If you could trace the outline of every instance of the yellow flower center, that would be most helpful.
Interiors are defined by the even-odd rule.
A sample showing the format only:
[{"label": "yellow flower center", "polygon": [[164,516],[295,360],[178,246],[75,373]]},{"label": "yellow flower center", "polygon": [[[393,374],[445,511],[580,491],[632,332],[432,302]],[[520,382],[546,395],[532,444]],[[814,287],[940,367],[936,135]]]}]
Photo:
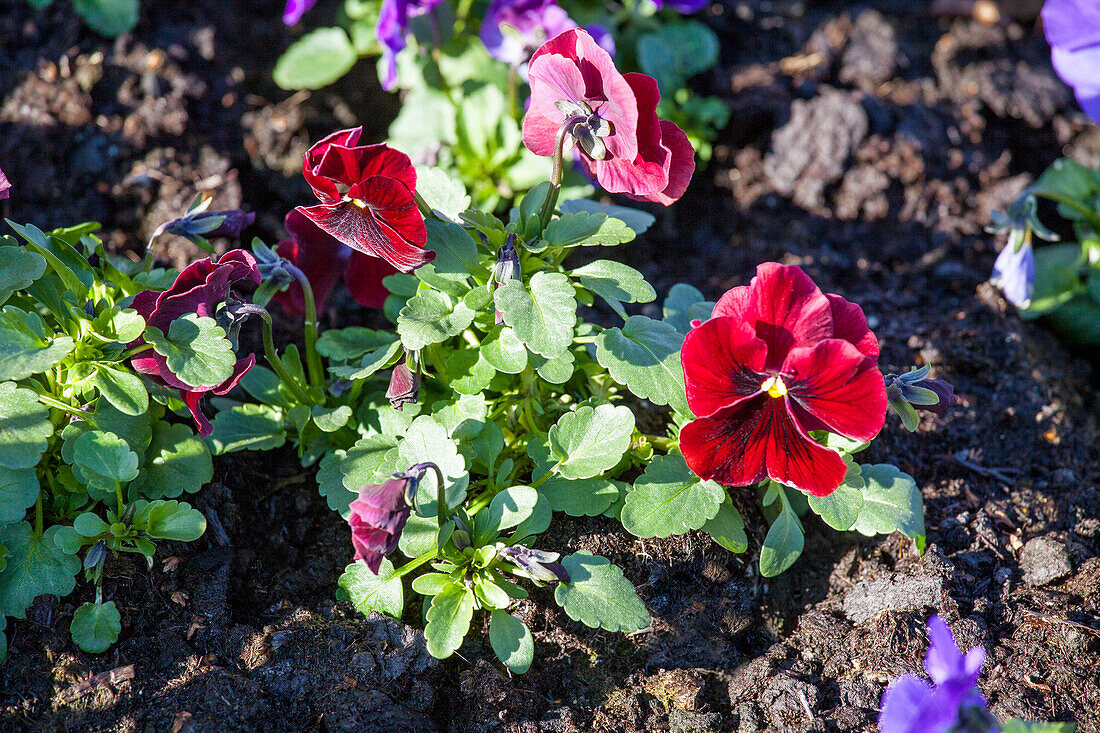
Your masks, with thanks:
[{"label": "yellow flower center", "polygon": [[772,398],[779,398],[787,395],[787,389],[780,376],[776,375],[770,377],[763,382],[760,389],[765,392]]}]

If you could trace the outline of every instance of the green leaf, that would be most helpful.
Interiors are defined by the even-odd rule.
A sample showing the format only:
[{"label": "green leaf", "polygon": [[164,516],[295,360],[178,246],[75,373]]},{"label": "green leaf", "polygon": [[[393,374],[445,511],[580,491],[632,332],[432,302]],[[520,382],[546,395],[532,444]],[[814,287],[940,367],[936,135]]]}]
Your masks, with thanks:
[{"label": "green leaf", "polygon": [[481,510],[474,518],[475,547],[492,541],[502,532],[518,525],[530,517],[539,499],[539,492],[528,486],[511,487],[497,494],[486,508]]},{"label": "green leaf", "polygon": [[26,610],[38,595],[51,594],[58,597],[65,597],[75,589],[76,576],[82,566],[78,557],[64,553],[55,543],[54,538],[61,529],[59,525],[49,526],[37,540],[31,525],[25,521],[0,526],[0,541],[8,550],[7,565],[0,574],[0,614],[24,619]]},{"label": "green leaf", "polygon": [[436,252],[436,257],[431,264],[439,275],[456,275],[464,280],[467,276],[483,272],[484,268],[479,265],[477,246],[466,229],[455,223],[429,219],[426,222],[428,248]]},{"label": "green leaf", "polygon": [[[98,427],[123,439],[137,455],[143,455],[151,440],[152,434],[152,420],[150,411],[136,416],[124,414],[106,400],[97,400],[93,416],[95,422]],[[83,425],[90,428],[86,423],[79,421],[70,425],[66,429],[79,425]]]},{"label": "green leaf", "polygon": [[73,6],[77,14],[81,16],[88,27],[100,34],[110,38],[116,37],[133,29],[137,24],[139,16],[139,0],[73,0]]},{"label": "green leaf", "polygon": [[324,331],[318,339],[316,346],[318,353],[327,358],[336,361],[349,361],[372,351],[384,348],[398,341],[397,337],[391,332],[371,329],[355,326],[341,329],[332,329]]},{"label": "green leaf", "polygon": [[378,575],[373,574],[363,561],[356,561],[347,566],[338,581],[338,586],[346,592],[351,603],[360,613],[366,615],[372,612],[383,613],[399,620],[402,614],[404,603],[403,589],[400,577],[393,577],[395,570],[389,558],[383,558]]},{"label": "green leaf", "polygon": [[96,364],[95,384],[103,396],[122,413],[133,416],[141,415],[147,412],[149,407],[149,395],[141,379],[134,374],[101,364]]},{"label": "green leaf", "polygon": [[[348,451],[339,468],[343,477],[342,482],[345,489],[352,493],[352,501],[363,485],[380,484],[397,469],[397,439],[388,435],[373,435],[361,439]],[[334,505],[330,499],[330,506],[335,509],[343,506],[341,501]]]},{"label": "green leaf", "polygon": [[551,360],[536,354],[529,354],[531,364],[542,379],[551,384],[564,384],[573,376],[575,369],[575,358],[572,352],[566,351]]},{"label": "green leaf", "polygon": [[528,351],[513,329],[506,326],[501,326],[493,330],[482,342],[479,350],[489,364],[499,371],[509,374],[518,374],[524,370],[528,361]]},{"label": "green leaf", "polygon": [[681,333],[686,335],[690,331],[692,318],[698,317],[692,314],[691,309],[705,303],[705,296],[693,286],[681,282],[673,285],[663,304],[663,319],[672,325]]},{"label": "green leaf", "polygon": [[[93,280],[94,275],[86,259],[69,245],[61,240],[49,237],[32,224],[21,226],[7,219],[6,221],[27,243],[27,247],[43,257],[61,281],[61,285],[79,299],[84,299]],[[59,287],[58,292],[64,292]]]},{"label": "green leaf", "polygon": [[452,583],[432,598],[431,605],[426,615],[425,633],[428,651],[437,659],[446,659],[460,647],[469,628],[475,600],[472,592]]},{"label": "green leaf", "polygon": [[656,292],[640,272],[624,264],[608,260],[597,260],[572,271],[572,276],[578,278],[583,286],[603,298],[618,312],[623,313],[619,302],[640,303],[652,302],[656,297]]},{"label": "green leaf", "polygon": [[331,433],[341,428],[347,424],[352,415],[352,411],[350,407],[345,405],[334,407],[325,407],[321,405],[314,405],[311,410],[311,415],[313,422],[322,432]]},{"label": "green leaf", "polygon": [[141,336],[146,326],[144,318],[131,308],[121,309],[115,308],[100,313],[92,322],[96,334],[109,342],[128,344]]},{"label": "green leaf", "polygon": [[345,31],[340,27],[318,28],[294,42],[277,61],[273,73],[273,78],[279,87],[290,90],[309,89],[320,89],[338,80],[350,71],[357,60],[357,54]]},{"label": "green leaf", "polygon": [[434,551],[438,546],[438,541],[440,530],[436,516],[426,517],[413,513],[409,518],[400,536],[398,545],[400,552],[408,557],[417,557]]},{"label": "green leaf", "polygon": [[779,575],[791,566],[801,554],[804,546],[804,531],[798,518],[784,501],[783,507],[768,531],[759,558],[759,567],[762,577],[773,577]]},{"label": "green leaf", "polygon": [[152,440],[145,454],[145,464],[140,474],[130,485],[130,489],[146,499],[176,498],[184,492],[195,493],[213,478],[212,458],[206,444],[185,425],[177,423],[171,424],[159,420],[155,425]]},{"label": "green leaf", "polygon": [[1027,307],[1022,312],[1027,317],[1039,316],[1054,310],[1074,297],[1082,288],[1081,280],[1078,274],[1083,263],[1080,244],[1074,243],[1062,243],[1036,248],[1034,252],[1035,264],[1035,275],[1031,299]]},{"label": "green leaf", "polygon": [[592,478],[615,466],[629,447],[635,423],[634,416],[628,407],[605,404],[597,407],[583,406],[572,412],[564,414],[548,432],[550,446],[558,463],[557,472],[565,478],[576,479]]},{"label": "green leaf", "polygon": [[637,44],[637,58],[642,71],[656,79],[663,95],[671,95],[692,76],[710,68],[717,62],[719,47],[718,37],[708,26],[692,21],[662,24],[656,32],[642,35]]},{"label": "green leaf", "polygon": [[342,450],[336,450],[325,454],[321,459],[316,477],[319,492],[325,499],[330,509],[337,512],[346,520],[350,514],[350,503],[356,499],[357,493],[346,488],[343,483],[343,475],[341,466],[346,456],[346,452]]},{"label": "green leaf", "polygon": [[915,541],[919,552],[923,552],[925,541],[925,528],[921,493],[914,479],[891,464],[862,465],[861,475],[866,485],[863,489],[863,504],[857,520],[852,528],[864,535],[870,536],[898,531]]},{"label": "green leaf", "polygon": [[562,202],[558,207],[564,214],[584,212],[591,214],[603,213],[609,217],[622,221],[629,228],[639,235],[647,231],[655,221],[655,217],[648,212],[630,207],[604,204],[584,199],[576,199]]},{"label": "green leaf", "polygon": [[329,370],[334,376],[353,381],[365,379],[382,369],[394,365],[397,361],[399,354],[403,354],[403,347],[400,340],[395,340],[387,345],[366,353],[355,366],[342,366],[330,367]]},{"label": "green leaf", "polygon": [[73,523],[73,529],[76,533],[85,538],[95,538],[110,531],[110,525],[94,512],[84,512],[75,517]]},{"label": "green leaf", "polygon": [[848,473],[844,481],[830,494],[826,496],[807,495],[808,506],[831,527],[839,531],[846,531],[853,528],[861,512],[864,502],[862,490],[865,484],[861,476],[860,466],[854,463],[849,456],[844,456],[848,467]]},{"label": "green leaf", "polygon": [[389,145],[415,158],[430,148],[438,148],[439,144],[452,145],[457,141],[456,122],[456,107],[443,92],[426,87],[412,89],[405,97],[396,118],[389,128]]},{"label": "green leaf", "polygon": [[687,402],[680,355],[685,336],[669,323],[637,315],[629,317],[622,328],[607,329],[600,334],[596,342],[596,359],[619,383],[624,384],[637,396],[660,405],[670,405],[677,413],[691,415]]},{"label": "green leaf", "polygon": [[1086,201],[1095,188],[1094,174],[1092,170],[1068,158],[1062,158],[1055,161],[1046,169],[1032,187],[1032,192],[1041,196],[1061,196],[1080,201]]},{"label": "green leaf", "polygon": [[186,504],[175,500],[151,502],[145,531],[151,538],[180,541],[195,541],[205,532],[206,520],[202,513]]},{"label": "green leaf", "polygon": [[579,552],[563,558],[561,562],[570,578],[570,583],[559,583],[555,590],[555,600],[566,612],[569,617],[593,628],[601,628],[615,632],[633,632],[645,627],[650,623],[649,614],[630,581],[625,578],[620,568],[610,563],[609,559],[584,552]]},{"label": "green leaf", "polygon": [[428,204],[435,211],[452,221],[458,221],[460,214],[469,208],[471,201],[462,183],[437,167],[419,166],[416,170],[417,175],[416,188],[417,192]]},{"label": "green leaf", "polygon": [[226,333],[213,318],[190,313],[173,320],[166,335],[156,327],[148,326],[144,336],[157,353],[165,357],[168,369],[184,383],[194,387],[213,387],[221,384],[231,377],[236,363],[236,357],[231,343],[226,337]]},{"label": "green leaf", "polygon": [[531,278],[529,291],[520,280],[509,281],[495,291],[495,301],[505,323],[513,329],[521,341],[533,352],[552,359],[563,353],[572,342],[577,306],[574,288],[565,274],[539,271]]},{"label": "green leaf", "polygon": [[1010,719],[1001,725],[999,729],[1001,733],[1074,733],[1076,727],[1075,723],[1052,722],[1029,722],[1016,719]]},{"label": "green leaf", "polygon": [[121,617],[113,600],[102,604],[84,603],[75,611],[70,627],[73,642],[85,652],[96,654],[104,652],[117,641],[121,630]]},{"label": "green leaf", "polygon": [[436,572],[437,573],[428,573],[419,576],[413,580],[412,585],[413,590],[422,595],[429,596],[433,596],[443,591],[446,586],[451,583],[450,576],[445,574]]},{"label": "green leaf", "polygon": [[560,511],[572,516],[597,516],[605,512],[619,498],[621,491],[618,482],[600,477],[576,480],[553,476],[538,487],[539,493],[545,496],[554,511]]},{"label": "green leaf", "polygon": [[28,313],[12,306],[5,306],[0,311],[0,379],[20,380],[32,375],[47,371],[69,354],[75,346],[73,339],[68,336],[47,335],[44,322],[37,313]]},{"label": "green leaf", "polygon": [[[0,306],[4,303],[12,294],[27,287],[44,274],[46,267],[46,261],[40,254],[18,246],[0,246]],[[8,241],[16,241],[10,237]]]},{"label": "green leaf", "polygon": [[[458,451],[457,446],[446,428],[431,416],[424,415],[416,418],[411,424],[398,448],[400,471],[416,464],[429,461],[435,463],[443,473],[446,484],[446,499],[449,509],[457,506],[465,497],[469,479],[464,458]],[[428,473],[418,486],[417,505],[426,516],[436,515],[435,503],[438,488],[433,473]]]},{"label": "green leaf", "polygon": [[625,223],[604,213],[577,212],[564,214],[550,223],[543,232],[542,238],[548,245],[560,247],[585,246],[613,246],[631,241],[636,237],[636,232]]},{"label": "green leaf", "polygon": [[621,515],[623,526],[635,536],[646,538],[655,537],[662,538],[700,528],[716,516],[726,496],[725,488],[713,481],[703,481],[688,468],[682,456],[677,453],[663,456],[655,456],[646,468],[644,474],[635,481],[634,489],[627,494]]},{"label": "green leaf", "polygon": [[117,483],[127,483],[138,476],[138,457],[123,439],[113,434],[99,430],[93,430],[80,436],[74,444],[73,471],[77,478],[94,488],[104,492],[113,492]]},{"label": "green leaf", "polygon": [[727,494],[724,498],[717,514],[702,527],[719,545],[734,553],[744,553],[748,548],[748,539],[745,531],[743,519]]},{"label": "green leaf", "polygon": [[400,312],[398,321],[397,330],[402,342],[408,350],[418,350],[430,344],[441,342],[462,332],[473,321],[474,313],[461,300],[452,306],[450,298],[445,294],[436,290],[427,289],[421,291],[407,302]]},{"label": "green leaf", "polygon": [[39,483],[34,468],[26,468],[14,469],[0,467],[0,525],[18,521],[23,519],[27,508],[34,505],[39,493]]},{"label": "green leaf", "polygon": [[496,369],[485,359],[480,351],[462,349],[453,351],[446,361],[446,370],[449,381],[449,386],[457,392],[466,395],[476,395],[485,390],[496,373]]},{"label": "green leaf", "polygon": [[281,411],[269,406],[249,403],[235,406],[219,411],[212,422],[213,430],[207,441],[215,455],[244,450],[269,450],[283,446],[286,437],[284,418]]},{"label": "green leaf", "polygon": [[520,619],[502,610],[494,610],[491,615],[489,634],[491,646],[499,659],[515,674],[521,674],[527,671],[533,663],[534,655],[534,640],[531,632]]}]

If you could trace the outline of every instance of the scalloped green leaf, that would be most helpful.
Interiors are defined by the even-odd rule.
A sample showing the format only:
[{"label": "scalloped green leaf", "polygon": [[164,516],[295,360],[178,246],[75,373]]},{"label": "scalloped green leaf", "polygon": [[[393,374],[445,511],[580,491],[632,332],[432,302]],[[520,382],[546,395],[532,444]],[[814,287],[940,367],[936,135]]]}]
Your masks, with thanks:
[{"label": "scalloped green leaf", "polygon": [[650,618],[644,604],[631,583],[624,576],[621,569],[605,558],[584,552],[579,552],[563,558],[561,562],[570,578],[570,583],[559,583],[555,590],[554,599],[572,619],[579,621],[592,628],[601,628],[615,632],[631,632],[649,626]]},{"label": "scalloped green leaf", "polygon": [[126,415],[135,416],[143,414],[149,410],[149,395],[141,379],[132,373],[101,364],[96,365],[95,383],[101,394],[117,409]]},{"label": "scalloped green leaf", "polygon": [[403,587],[400,577],[394,577],[395,568],[388,558],[383,558],[377,575],[371,572],[364,561],[356,561],[347,566],[338,581],[339,587],[346,593],[351,604],[364,615],[374,612],[382,613],[397,619],[401,618],[404,605]]},{"label": "scalloped green leaf", "polygon": [[684,337],[672,324],[637,315],[628,318],[622,328],[607,329],[600,334],[596,342],[596,360],[606,368],[615,380],[627,386],[634,395],[661,405],[668,405],[681,414],[690,416],[680,358]]},{"label": "scalloped green leaf", "polygon": [[[413,465],[429,461],[436,464],[444,475],[447,506],[453,508],[465,498],[469,479],[464,458],[459,452],[447,429],[431,416],[421,415],[412,422],[398,448],[399,470],[404,470]],[[435,516],[437,488],[434,473],[429,472],[419,484],[416,503],[424,515]]]},{"label": "scalloped green leaf", "polygon": [[54,538],[61,528],[58,524],[48,527],[38,539],[34,538],[34,530],[28,522],[23,521],[0,526],[0,543],[8,549],[7,564],[0,574],[0,614],[24,619],[26,610],[38,595],[50,594],[62,598],[73,591],[81,564],[78,557],[64,553],[55,543]]},{"label": "scalloped green leaf", "polygon": [[36,393],[31,390],[20,388],[13,382],[1,382],[0,387],[0,466],[16,469],[34,467],[47,447],[49,438],[54,431],[48,408],[38,402]]},{"label": "scalloped green leaf", "polygon": [[286,90],[320,89],[338,80],[350,71],[357,61],[358,56],[346,32],[340,27],[317,28],[294,42],[277,61],[273,73],[273,77],[277,85]]},{"label": "scalloped green leaf", "polygon": [[47,265],[45,259],[37,253],[18,246],[0,246],[0,306],[14,293],[27,287],[44,274]]},{"label": "scalloped green leaf", "polygon": [[475,313],[460,300],[455,303],[445,294],[436,290],[425,289],[413,296],[400,311],[397,327],[402,342],[407,349],[418,350],[428,345],[441,342],[462,332],[472,322]]},{"label": "scalloped green leaf", "polygon": [[126,441],[112,433],[96,430],[92,430],[80,436],[74,444],[73,459],[73,471],[77,478],[92,488],[105,492],[114,491],[116,483],[126,483],[137,477],[139,461],[137,454],[131,450]]},{"label": "scalloped green leaf", "polygon": [[646,538],[655,537],[662,538],[700,528],[716,516],[726,496],[725,488],[713,481],[703,481],[688,468],[682,456],[675,453],[663,456],[655,456],[647,466],[643,475],[636,480],[633,489],[628,493],[620,516],[624,527],[635,536]]},{"label": "scalloped green leaf", "polygon": [[205,443],[184,424],[158,421],[154,427],[152,440],[145,454],[145,463],[139,475],[130,485],[130,489],[147,499],[177,498],[184,492],[195,493],[213,478],[213,468],[211,454]]},{"label": "scalloped green leaf", "polygon": [[529,284],[529,291],[520,280],[509,281],[495,291],[495,301],[505,323],[513,329],[518,337],[531,351],[552,360],[563,353],[572,342],[577,306],[574,289],[567,276],[561,273],[541,271],[535,273]]},{"label": "scalloped green leaf", "polygon": [[231,343],[226,336],[225,330],[211,317],[188,313],[171,322],[167,335],[156,327],[148,326],[145,332],[146,340],[156,352],[165,358],[169,370],[184,383],[196,387],[213,387],[221,384],[231,377],[237,360]]},{"label": "scalloped green leaf", "polygon": [[513,674],[522,674],[531,667],[534,657],[534,640],[530,629],[518,618],[502,610],[494,610],[491,615],[489,634],[491,646],[500,661],[505,664]]},{"label": "scalloped green leaf", "polygon": [[28,313],[9,305],[0,309],[0,379],[20,380],[48,370],[67,356],[75,346],[73,339],[66,335],[48,335],[42,318],[36,313]]},{"label": "scalloped green leaf", "polygon": [[286,439],[285,422],[282,411],[269,406],[249,403],[234,406],[218,412],[212,421],[213,429],[211,435],[206,439],[213,453],[217,455],[243,450],[261,451],[274,449],[283,445]]},{"label": "scalloped green leaf", "polygon": [[919,552],[923,552],[926,539],[922,497],[918,486],[912,477],[890,464],[861,465],[861,475],[865,485],[863,489],[863,503],[853,529],[867,536],[898,531],[915,541]]},{"label": "scalloped green leaf", "polygon": [[734,553],[744,553],[748,548],[748,540],[743,519],[727,493],[716,515],[703,526],[702,530],[708,533],[719,545]]},{"label": "scalloped green leaf", "polygon": [[475,601],[473,592],[452,583],[432,598],[431,604],[426,615],[425,635],[428,651],[438,659],[445,659],[455,652],[462,644],[471,622]]},{"label": "scalloped green leaf", "polygon": [[85,602],[75,612],[70,625],[70,630],[73,641],[85,652],[96,654],[104,652],[117,641],[121,631],[121,617],[113,600],[100,604]]},{"label": "scalloped green leaf", "polygon": [[572,516],[597,516],[603,513],[615,503],[622,492],[619,483],[599,476],[588,479],[568,479],[558,476],[553,476],[538,487],[539,493],[545,495],[553,511],[560,511]]},{"label": "scalloped green leaf", "polygon": [[517,374],[523,371],[528,362],[528,350],[512,328],[502,325],[489,334],[481,343],[479,352],[489,364],[499,371],[509,374]]},{"label": "scalloped green leaf", "polygon": [[572,479],[592,478],[615,466],[629,447],[635,424],[634,414],[626,406],[605,404],[596,407],[584,406],[563,415],[548,433],[549,444],[557,464],[557,473],[565,478]]},{"label": "scalloped green leaf", "polygon": [[31,468],[25,468],[15,469],[0,467],[0,524],[5,524],[22,520],[26,513],[27,508],[35,504],[40,488],[35,469]]}]

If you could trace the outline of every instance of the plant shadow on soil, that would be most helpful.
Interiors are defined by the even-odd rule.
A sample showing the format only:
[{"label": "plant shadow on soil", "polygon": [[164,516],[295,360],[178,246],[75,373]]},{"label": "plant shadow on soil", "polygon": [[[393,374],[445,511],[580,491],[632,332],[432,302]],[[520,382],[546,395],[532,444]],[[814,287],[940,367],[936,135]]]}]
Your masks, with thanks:
[{"label": "plant shadow on soil", "polygon": [[[752,568],[764,531],[750,497],[737,497],[750,525],[750,554],[730,556],[699,532],[663,540],[635,540],[609,519],[562,519],[542,542],[549,550],[598,552],[623,566],[654,616],[653,629],[629,636],[594,631],[569,620],[542,590],[516,609],[534,630],[539,653],[530,673],[510,679],[476,627],[460,655],[440,664],[424,650],[417,604],[409,603],[404,623],[359,615],[332,596],[350,554],[347,532],[288,449],[217,459],[213,484],[192,498],[211,524],[200,542],[162,547],[152,571],[125,558],[108,564],[105,592],[123,612],[120,644],[101,656],[82,654],[67,638],[72,611],[91,595],[86,585],[59,603],[37,602],[24,621],[9,623],[10,657],[0,669],[0,728],[5,730],[258,731],[643,731],[872,730],[886,681],[921,667],[928,614],[944,614],[964,647],[983,643],[988,653],[981,684],[996,715],[1079,721],[1081,731],[1100,731],[1100,514],[1097,401],[1088,365],[1037,325],[1020,320],[985,282],[996,251],[981,227],[1062,152],[1100,165],[1100,132],[1087,126],[1053,72],[1032,16],[991,28],[963,18],[931,19],[912,2],[731,2],[704,16],[724,41],[720,67],[697,80],[697,90],[724,98],[733,115],[708,168],[698,171],[688,195],[637,242],[602,254],[643,270],[662,295],[677,281],[691,282],[712,298],[750,278],[756,263],[771,259],[800,264],[822,287],[863,305],[880,339],[884,371],[925,362],[956,385],[963,404],[910,436],[892,420],[862,462],[892,462],[916,478],[925,498],[930,547],[922,559],[901,536],[870,539],[835,533],[808,518],[807,552],[785,575],[765,582]],[[0,159],[15,188],[0,214],[47,228],[97,218],[115,251],[135,251],[159,222],[180,212],[198,189],[213,189],[216,206],[257,210],[256,234],[277,240],[283,214],[310,194],[297,172],[307,144],[335,128],[364,122],[377,140],[397,108],[365,63],[330,91],[295,96],[273,88],[267,71],[292,37],[269,0],[151,4],[134,34],[111,44],[86,33],[60,3],[37,14],[19,0],[0,0]],[[378,323],[341,292],[326,313],[328,324]],[[73,689],[82,679],[131,665],[133,680]],[[179,266],[200,253],[176,241],[164,253]],[[339,2],[319,2],[312,23],[331,19]]]}]

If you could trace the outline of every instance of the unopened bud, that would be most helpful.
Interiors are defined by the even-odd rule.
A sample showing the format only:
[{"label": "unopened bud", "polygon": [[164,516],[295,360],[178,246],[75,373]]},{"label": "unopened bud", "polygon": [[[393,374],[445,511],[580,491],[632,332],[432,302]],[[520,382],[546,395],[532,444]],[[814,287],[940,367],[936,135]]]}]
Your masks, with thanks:
[{"label": "unopened bud", "polygon": [[386,395],[393,409],[400,411],[404,404],[417,402],[421,377],[420,372],[418,356],[416,352],[411,352],[411,357],[416,371],[411,370],[403,359],[394,369]]}]

